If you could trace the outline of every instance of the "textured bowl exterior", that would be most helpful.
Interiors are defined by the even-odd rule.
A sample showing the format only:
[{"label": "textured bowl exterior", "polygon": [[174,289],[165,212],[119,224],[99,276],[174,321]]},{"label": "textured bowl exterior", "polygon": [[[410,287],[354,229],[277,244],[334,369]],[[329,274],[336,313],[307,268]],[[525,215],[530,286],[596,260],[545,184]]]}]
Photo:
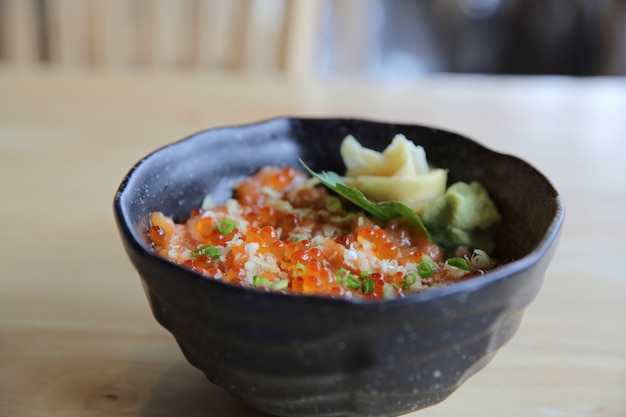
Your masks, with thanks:
[{"label": "textured bowl exterior", "polygon": [[[347,119],[275,119],[257,124],[205,131],[161,149],[143,159],[125,177],[115,197],[114,210],[125,249],[139,273],[155,318],[173,334],[187,360],[206,374],[209,379],[256,408],[277,416],[396,416],[439,403],[485,365],[516,332],[524,310],[538,292],[555,248],[565,210],[557,191],[540,172],[517,158],[495,153],[460,135],[426,127]],[[478,180],[490,191],[504,218],[497,236],[498,256],[518,259],[479,278],[397,300],[364,302],[261,292],[236,287],[203,277],[153,255],[146,238],[148,213],[158,209],[181,220],[210,192],[217,202],[230,197],[233,184],[267,164],[297,166],[299,157],[315,170],[344,171],[338,150],[341,140],[350,133],[367,146],[381,151],[398,132],[424,147],[432,165],[448,168],[450,182]]]}]

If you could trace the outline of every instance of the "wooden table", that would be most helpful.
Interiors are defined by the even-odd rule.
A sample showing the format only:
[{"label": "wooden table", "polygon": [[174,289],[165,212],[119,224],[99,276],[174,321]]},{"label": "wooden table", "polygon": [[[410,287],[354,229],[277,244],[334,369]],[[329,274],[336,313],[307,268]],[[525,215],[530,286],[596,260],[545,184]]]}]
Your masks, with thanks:
[{"label": "wooden table", "polygon": [[153,320],[138,278],[121,247],[111,211],[112,197],[123,175],[141,157],[160,146],[204,128],[255,121],[279,115],[350,116],[427,124],[464,133],[495,149],[523,157],[545,173],[565,197],[567,216],[560,245],[538,298],[530,305],[518,333],[483,371],[473,377],[444,403],[416,414],[426,417],[626,416],[626,273],[624,249],[626,230],[626,80],[620,79],[518,78],[443,76],[375,84],[359,80],[296,84],[283,81],[193,74],[20,72],[0,68],[0,416],[181,416],[262,416],[212,384],[185,361],[171,336]]}]

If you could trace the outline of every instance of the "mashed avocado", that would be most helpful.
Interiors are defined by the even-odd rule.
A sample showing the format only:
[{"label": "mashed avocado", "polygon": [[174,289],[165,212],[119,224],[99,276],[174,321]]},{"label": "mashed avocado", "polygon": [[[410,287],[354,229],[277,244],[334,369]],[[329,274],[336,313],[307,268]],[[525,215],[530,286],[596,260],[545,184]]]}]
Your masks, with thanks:
[{"label": "mashed avocado", "polygon": [[500,221],[501,217],[494,203],[483,186],[477,182],[466,183],[458,182],[449,187],[444,194],[432,201],[425,209],[422,216],[425,225],[440,245],[449,248],[454,248],[460,246],[466,246],[471,249],[479,248],[489,253],[494,249],[494,243],[492,233],[495,225]]}]

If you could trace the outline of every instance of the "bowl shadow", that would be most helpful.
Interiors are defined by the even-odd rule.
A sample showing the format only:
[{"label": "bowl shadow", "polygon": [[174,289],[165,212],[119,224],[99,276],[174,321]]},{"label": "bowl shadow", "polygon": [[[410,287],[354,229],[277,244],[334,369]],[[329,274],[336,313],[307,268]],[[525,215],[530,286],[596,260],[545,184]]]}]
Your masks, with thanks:
[{"label": "bowl shadow", "polygon": [[270,415],[254,409],[248,406],[240,400],[234,397],[222,388],[208,381],[204,374],[191,366],[181,358],[167,367],[156,380],[143,401],[139,414],[143,417],[163,417],[167,416],[188,417],[270,417]]}]

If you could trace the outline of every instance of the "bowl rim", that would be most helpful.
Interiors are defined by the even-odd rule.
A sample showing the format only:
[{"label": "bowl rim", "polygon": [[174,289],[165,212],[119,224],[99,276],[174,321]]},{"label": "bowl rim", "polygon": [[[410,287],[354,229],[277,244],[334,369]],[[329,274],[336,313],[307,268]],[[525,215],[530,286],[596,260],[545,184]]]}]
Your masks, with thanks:
[{"label": "bowl rim", "polygon": [[[465,135],[454,131],[422,124],[394,122],[365,118],[333,117],[302,117],[286,116],[265,119],[253,122],[230,125],[218,126],[200,130],[187,136],[157,148],[137,161],[124,176],[115,193],[113,202],[114,216],[119,231],[127,246],[133,250],[135,254],[159,263],[166,267],[173,267],[182,271],[191,279],[223,287],[228,290],[252,296],[281,299],[307,300],[314,303],[318,302],[350,306],[357,306],[361,308],[400,307],[407,304],[426,303],[432,300],[472,291],[476,291],[484,287],[522,272],[540,261],[548,250],[558,239],[565,216],[565,204],[562,197],[548,178],[531,164],[516,156],[496,151]],[[278,122],[289,123],[304,121],[328,121],[361,122],[383,125],[395,125],[421,127],[434,131],[454,135],[469,141],[483,149],[499,156],[508,158],[535,171],[550,187],[554,193],[555,213],[549,226],[541,239],[529,253],[482,275],[463,281],[407,295],[406,297],[381,300],[335,298],[321,295],[307,295],[268,291],[263,291],[232,285],[219,280],[206,277],[153,253],[137,240],[126,215],[122,201],[134,175],[147,161],[156,155],[208,132],[229,129],[248,128]]]}]

